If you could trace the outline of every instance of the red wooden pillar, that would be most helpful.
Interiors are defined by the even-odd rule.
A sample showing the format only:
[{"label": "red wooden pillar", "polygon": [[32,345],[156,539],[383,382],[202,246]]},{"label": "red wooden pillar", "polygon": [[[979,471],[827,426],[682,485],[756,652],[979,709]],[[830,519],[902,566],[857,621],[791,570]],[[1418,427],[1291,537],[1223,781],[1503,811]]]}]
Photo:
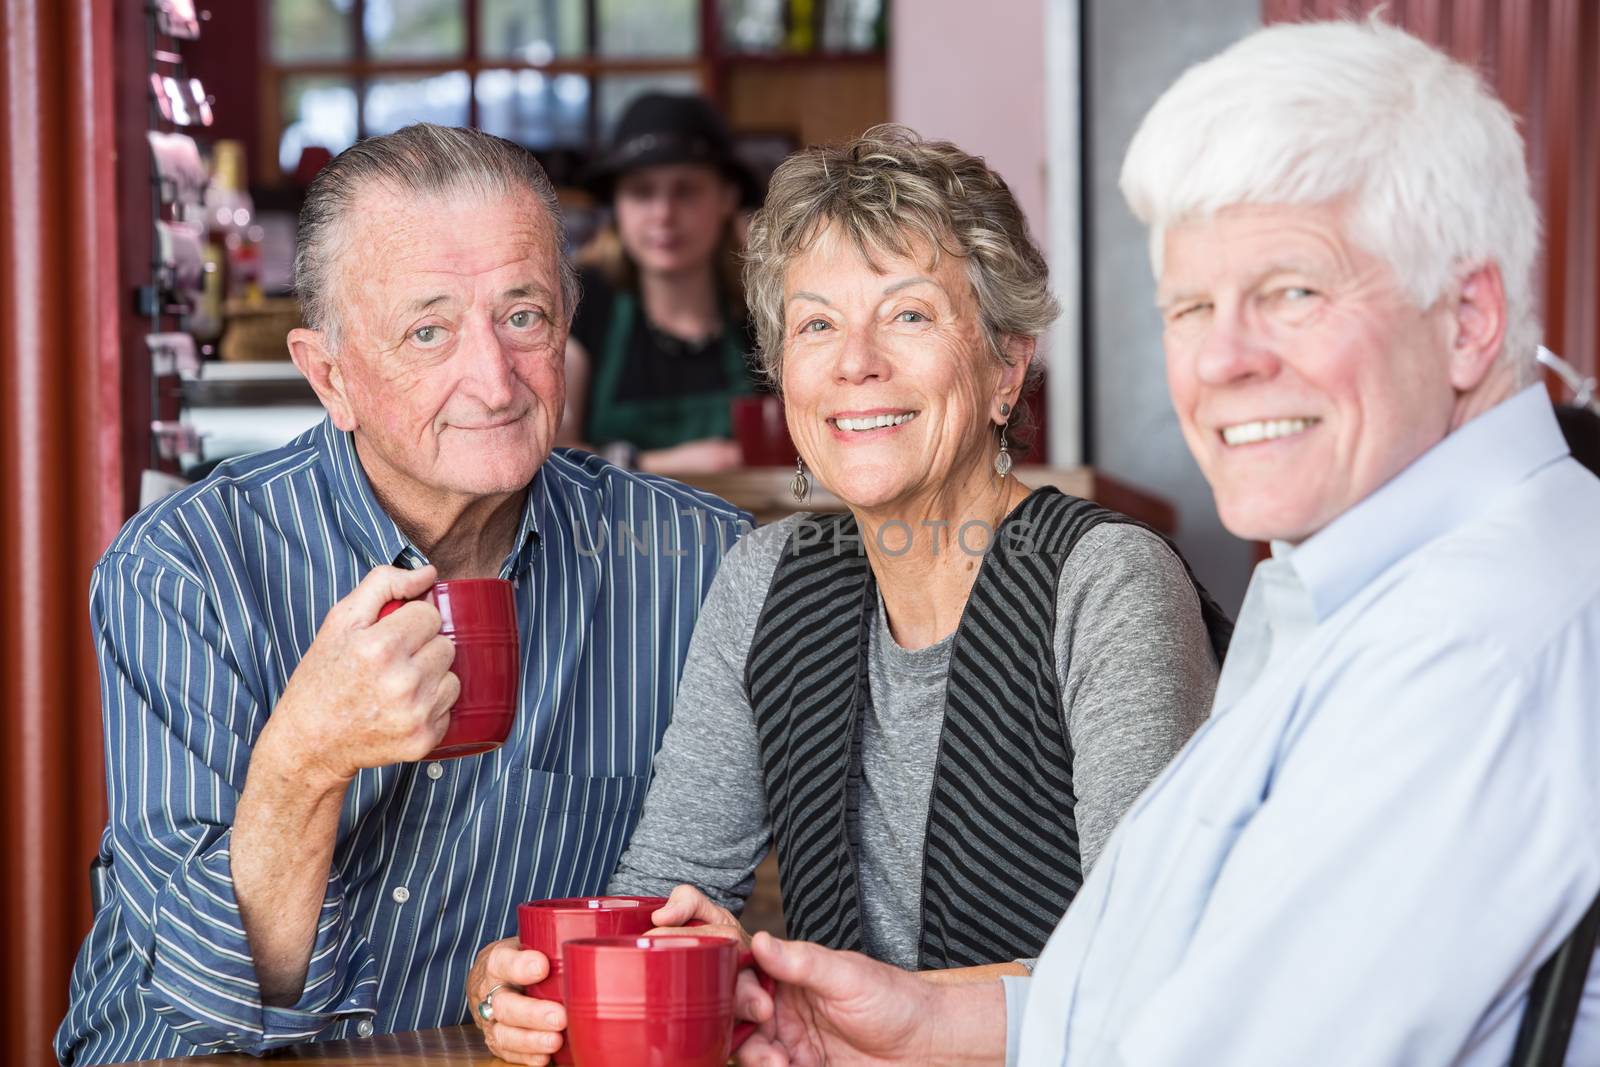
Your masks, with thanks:
[{"label": "red wooden pillar", "polygon": [[0,426],[0,708],[3,884],[4,975],[0,998],[0,1062],[52,1063],[49,1041],[66,1008],[68,971],[89,919],[87,865],[105,817],[96,667],[86,619],[89,569],[123,518],[116,214],[113,169],[112,0],[0,0],[0,126]]}]

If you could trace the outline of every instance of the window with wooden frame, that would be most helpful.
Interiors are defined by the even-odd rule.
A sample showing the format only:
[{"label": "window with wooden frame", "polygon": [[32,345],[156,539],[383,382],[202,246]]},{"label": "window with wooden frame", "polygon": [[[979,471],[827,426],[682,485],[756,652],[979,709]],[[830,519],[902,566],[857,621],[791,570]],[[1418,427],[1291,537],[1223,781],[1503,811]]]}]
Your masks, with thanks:
[{"label": "window with wooden frame", "polygon": [[723,104],[730,69],[741,64],[883,59],[888,0],[266,0],[264,115],[283,172],[293,172],[304,149],[315,145],[337,153],[364,135],[388,132],[414,121],[476,126],[543,152],[567,150],[586,156],[601,143],[627,103],[642,90],[701,92]]}]

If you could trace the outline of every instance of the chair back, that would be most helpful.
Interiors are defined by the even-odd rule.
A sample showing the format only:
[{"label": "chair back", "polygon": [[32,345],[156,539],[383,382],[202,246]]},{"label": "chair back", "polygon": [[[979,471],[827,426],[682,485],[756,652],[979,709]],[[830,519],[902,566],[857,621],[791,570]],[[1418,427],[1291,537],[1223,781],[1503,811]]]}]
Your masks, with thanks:
[{"label": "chair back", "polygon": [[1535,975],[1511,1060],[1512,1067],[1563,1067],[1572,1031],[1575,1025],[1587,976],[1593,964],[1600,927],[1600,897],[1597,897],[1572,933]]},{"label": "chair back", "polygon": [[109,887],[108,882],[107,865],[101,863],[99,855],[97,854],[91,860],[88,871],[89,888],[91,896],[92,914],[97,915],[105,904]]}]

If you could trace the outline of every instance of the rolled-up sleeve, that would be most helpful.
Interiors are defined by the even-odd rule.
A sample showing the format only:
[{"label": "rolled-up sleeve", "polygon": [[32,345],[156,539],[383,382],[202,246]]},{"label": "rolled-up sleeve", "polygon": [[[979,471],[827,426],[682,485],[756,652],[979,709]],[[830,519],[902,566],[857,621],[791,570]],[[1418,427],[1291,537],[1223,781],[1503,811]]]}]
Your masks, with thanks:
[{"label": "rolled-up sleeve", "polygon": [[1022,1025],[1032,985],[1032,977],[1014,976],[1003,976],[1001,980],[1004,992],[1006,1017],[1006,1038],[1005,1061],[1006,1067],[1018,1067],[1020,1060]]},{"label": "rolled-up sleeve", "polygon": [[234,891],[231,867],[231,826],[247,774],[252,744],[269,711],[251,692],[230,649],[227,635],[199,580],[177,566],[131,554],[112,553],[97,566],[91,585],[91,618],[99,662],[107,761],[111,902],[143,968],[137,991],[147,1007],[197,1048],[258,1052],[309,1039],[344,1018],[374,1014],[377,971],[373,955],[352,927],[340,878],[329,873],[303,996],[292,1008],[263,1007],[250,946]]}]

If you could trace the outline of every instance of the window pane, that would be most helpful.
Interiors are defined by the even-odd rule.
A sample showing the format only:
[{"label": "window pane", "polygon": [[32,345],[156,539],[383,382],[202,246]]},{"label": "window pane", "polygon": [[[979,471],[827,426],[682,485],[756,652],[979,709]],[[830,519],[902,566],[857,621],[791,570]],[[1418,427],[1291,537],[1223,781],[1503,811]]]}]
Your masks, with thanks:
[{"label": "window pane", "polygon": [[510,71],[497,70],[480,73],[476,86],[480,129],[534,148],[581,146],[586,143],[590,91],[588,79],[584,75],[566,74],[552,77],[533,70]]},{"label": "window pane", "polygon": [[786,0],[720,0],[720,21],[725,49],[736,52],[767,52],[779,50],[784,42],[786,23],[785,16]]},{"label": "window pane", "polygon": [[692,56],[699,52],[699,0],[597,0],[598,54],[610,56]]},{"label": "window pane", "polygon": [[599,79],[598,96],[600,131],[602,139],[607,138],[626,107],[636,96],[647,91],[659,91],[673,93],[698,93],[702,89],[698,73],[689,71],[607,76]]},{"label": "window pane", "polygon": [[462,0],[366,0],[364,11],[364,29],[369,55],[378,59],[405,58],[454,58],[464,55],[465,27]]},{"label": "window pane", "polygon": [[279,164],[285,173],[292,174],[298,165],[303,149],[319,145],[335,154],[355,143],[357,132],[357,102],[355,90],[350,82],[338,78],[298,76],[286,78],[283,83],[282,129],[279,139]]},{"label": "window pane", "polygon": [[449,126],[462,126],[467,122],[470,79],[465,72],[458,71],[426,77],[374,79],[368,86],[365,102],[365,127],[368,134],[390,133],[408,124],[424,121]]},{"label": "window pane", "polygon": [[556,58],[585,54],[585,0],[481,0],[479,19],[479,54],[487,59],[518,59],[533,63],[544,63]]},{"label": "window pane", "polygon": [[351,55],[350,14],[354,0],[271,0],[270,27],[272,56],[279,61],[321,60],[347,58]]},{"label": "window pane", "polygon": [[822,49],[827,52],[860,52],[884,49],[887,35],[886,14],[882,0],[830,0],[825,9],[825,19],[822,32]]}]

